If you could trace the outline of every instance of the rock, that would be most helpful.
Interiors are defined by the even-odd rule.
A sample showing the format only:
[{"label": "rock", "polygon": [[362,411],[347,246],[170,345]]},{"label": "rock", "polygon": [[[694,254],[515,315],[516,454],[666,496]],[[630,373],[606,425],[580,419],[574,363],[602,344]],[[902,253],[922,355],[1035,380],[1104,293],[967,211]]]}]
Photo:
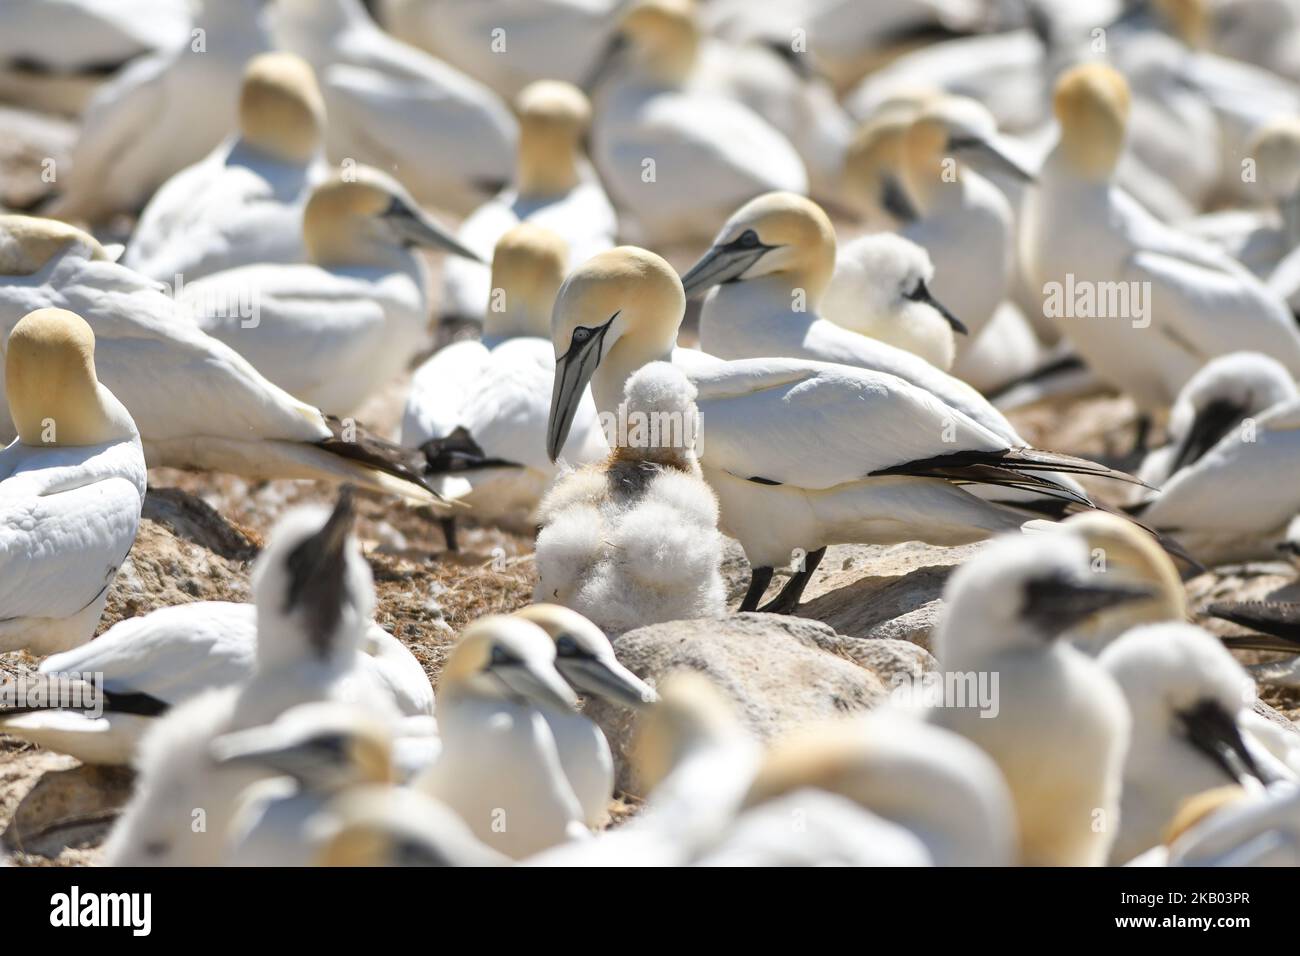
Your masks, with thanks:
[{"label": "rock", "polygon": [[[52,762],[19,803],[0,843],[5,851],[69,863],[91,862],[86,857],[104,838],[115,819],[130,797],[134,775],[129,768],[80,765],[64,767],[72,758],[62,757]],[[60,757],[45,753],[44,757]]]},{"label": "rock", "polygon": [[[863,642],[841,637],[824,624],[796,617],[745,613],[718,620],[697,620],[662,623],[632,630],[613,640],[616,654],[623,664],[654,686],[673,670],[692,669],[704,673],[735,703],[741,720],[760,739],[771,739],[806,723],[869,709],[887,698],[884,682],[870,669],[859,662],[852,647]],[[642,791],[625,757],[634,734],[635,714],[621,707],[591,699],[584,710],[608,736],[618,770],[618,788],[638,796]],[[896,646],[882,647],[873,655],[864,652],[864,660],[874,659],[891,672],[911,666]]]},{"label": "rock", "polygon": [[198,497],[176,488],[149,488],[141,516],[164,526],[174,535],[200,545],[226,559],[236,561],[251,561],[260,550],[261,542],[254,533],[238,527],[223,517],[211,506]]}]

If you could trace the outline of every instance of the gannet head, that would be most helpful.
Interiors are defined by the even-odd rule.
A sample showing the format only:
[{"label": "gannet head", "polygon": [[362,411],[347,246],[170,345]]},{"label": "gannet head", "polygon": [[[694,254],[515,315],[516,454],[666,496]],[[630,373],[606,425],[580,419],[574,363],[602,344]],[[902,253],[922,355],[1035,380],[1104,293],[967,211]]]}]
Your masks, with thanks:
[{"label": "gannet head", "polygon": [[465,696],[571,711],[577,706],[576,696],[556,669],[556,643],[539,626],[520,617],[494,615],[479,619],[463,632],[447,661],[438,684],[439,702]]},{"label": "gannet head", "polygon": [[555,643],[556,653],[555,667],[578,694],[594,696],[638,710],[658,701],[656,691],[617,661],[612,645],[600,628],[576,611],[555,604],[536,604],[518,611],[514,615],[535,624],[548,634]]},{"label": "gannet head", "polygon": [[101,261],[112,261],[111,257],[96,239],[83,231],[61,221],[20,215],[0,215],[0,276],[28,276],[41,271],[59,254],[75,246],[81,249],[84,258]]},{"label": "gannet head", "polygon": [[508,859],[480,843],[460,817],[442,803],[417,790],[408,787],[358,786],[349,789],[330,802],[327,816],[332,822],[325,834],[314,865],[333,867],[439,867],[504,865]]},{"label": "gannet head", "polygon": [[596,89],[605,78],[619,69],[625,69],[656,84],[675,87],[683,82],[694,65],[700,37],[694,0],[634,0],[624,14],[618,30],[612,37],[583,82],[583,88],[590,92]]},{"label": "gannet head", "polygon": [[738,720],[733,707],[709,679],[696,671],[682,670],[668,674],[659,686],[660,702],[639,720],[630,755],[643,793],[651,791],[688,757],[704,749],[734,740],[747,740],[748,736]]},{"label": "gannet head", "polygon": [[870,317],[884,326],[896,323],[905,324],[914,319],[921,320],[936,313],[956,334],[969,334],[965,324],[931,294],[929,287],[935,272],[930,256],[923,247],[895,233],[882,232],[866,235],[854,241],[852,262],[870,281],[851,285],[856,294],[865,292],[865,301],[838,303],[860,315]]},{"label": "gannet head", "polygon": [[475,261],[481,261],[477,255],[464,246],[448,231],[423,212],[414,198],[392,177],[376,169],[359,165],[344,170],[314,190],[304,210],[304,240],[310,259],[321,266],[382,265],[390,261],[394,250],[416,246],[441,250]]},{"label": "gannet head", "polygon": [[760,196],[748,202],[733,214],[716,236],[710,249],[683,275],[682,284],[689,299],[719,284],[777,274],[787,275],[792,287],[805,289],[807,306],[815,309],[834,271],[836,244],[834,229],[827,215],[815,202],[793,193],[775,192]]},{"label": "gannet head", "polygon": [[1210,5],[1204,0],[1153,0],[1153,6],[1157,11],[1170,25],[1175,35],[1190,47],[1197,48],[1206,45],[1211,25],[1211,14]]},{"label": "gannet head", "polygon": [[955,661],[1005,651],[1030,651],[1045,647],[1056,638],[1098,612],[1151,596],[1151,588],[1089,572],[1087,547],[1075,536],[1053,535],[1014,535],[996,540],[954,572],[944,590],[946,612],[935,633],[936,656],[945,667]]},{"label": "gannet head", "polygon": [[354,517],[351,489],[344,487],[333,510],[308,506],[290,511],[279,521],[253,570],[252,585],[258,620],[258,666],[261,670],[308,661],[336,664],[350,664],[374,612],[373,576],[351,531]]},{"label": "gannet head", "polygon": [[907,184],[905,144],[907,132],[925,100],[918,96],[914,99],[901,99],[882,106],[870,119],[857,129],[846,150],[842,178],[846,199],[868,219],[883,218],[899,223],[911,222],[921,215]]},{"label": "gannet head", "polygon": [[565,193],[577,183],[579,174],[577,165],[581,142],[591,122],[591,106],[585,94],[572,84],[551,80],[541,80],[528,85],[517,95],[516,106],[520,124],[519,157],[517,176],[519,194],[527,196],[545,196]]},{"label": "gannet head", "polygon": [[923,106],[918,115],[919,120],[937,124],[943,128],[945,137],[943,152],[962,161],[1003,173],[1021,181],[1033,181],[1035,175],[1003,150],[999,141],[996,121],[992,113],[979,101],[965,96],[945,95],[931,99]]},{"label": "gannet head", "polygon": [[394,782],[391,732],[383,722],[362,708],[333,702],[316,702],[291,708],[270,724],[224,735],[214,740],[211,746],[212,755],[219,764],[245,766],[293,777],[306,789],[321,791],[337,790],[357,784],[377,784]]},{"label": "gannet head", "polygon": [[1222,809],[1250,799],[1250,793],[1239,785],[1229,784],[1191,795],[1181,802],[1164,832],[1162,842],[1167,846],[1172,846],[1178,839],[1217,812]]},{"label": "gannet head", "polygon": [[1134,628],[1108,646],[1097,658],[1121,687],[1132,713],[1134,741],[1129,763],[1131,767],[1144,755],[1146,746],[1182,742],[1225,771],[1224,783],[1265,779],[1245,743],[1238,725],[1238,715],[1254,706],[1256,695],[1255,683],[1217,639],[1196,626],[1184,623],[1161,623]]},{"label": "gannet head", "polygon": [[252,146],[283,161],[306,164],[320,151],[325,123],[324,101],[310,65],[299,56],[286,52],[271,52],[255,56],[245,67],[239,103],[239,119],[242,138]]},{"label": "gannet head", "polygon": [[1198,460],[1234,428],[1246,419],[1260,414],[1280,403],[1295,399],[1300,392],[1286,368],[1272,357],[1256,352],[1236,352],[1214,358],[1197,371],[1181,389],[1171,412],[1169,429],[1171,441],[1176,447],[1167,472],[1170,476]]},{"label": "gannet head", "polygon": [[132,438],[138,434],[128,411],[97,378],[94,359],[95,337],[89,325],[79,316],[64,309],[45,308],[28,313],[12,329],[5,348],[5,390],[10,412],[20,440],[24,445],[61,447],[97,445]]},{"label": "gannet head", "polygon": [[1300,119],[1286,117],[1266,124],[1253,133],[1248,143],[1246,153],[1255,158],[1257,169],[1257,183],[1266,198],[1275,202],[1286,200],[1300,193]]},{"label": "gannet head", "polygon": [[[626,378],[643,363],[669,357],[686,307],[682,284],[673,268],[658,255],[637,247],[623,246],[597,254],[573,270],[561,285],[551,314],[551,338],[557,356],[547,439],[548,456],[554,461],[567,436],[585,386],[591,381],[598,409],[614,410],[622,399]],[[599,365],[604,373],[592,380]]]},{"label": "gannet head", "polygon": [[1105,63],[1092,62],[1069,69],[1057,80],[1054,96],[1054,112],[1061,126],[1061,146],[1065,156],[1078,173],[1089,179],[1106,179],[1111,175],[1122,153],[1129,114],[1131,97],[1128,85],[1121,73]]},{"label": "gannet head", "polygon": [[509,229],[498,241],[494,249],[491,273],[492,292],[485,315],[484,334],[497,337],[524,336],[549,337],[551,311],[566,270],[569,248],[563,237],[545,228],[524,222]]}]

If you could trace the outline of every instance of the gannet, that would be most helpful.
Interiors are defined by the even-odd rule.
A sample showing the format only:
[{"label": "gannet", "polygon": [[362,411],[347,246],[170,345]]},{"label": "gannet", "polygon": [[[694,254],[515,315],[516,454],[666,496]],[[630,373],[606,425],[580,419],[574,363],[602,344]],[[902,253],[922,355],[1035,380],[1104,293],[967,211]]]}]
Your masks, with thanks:
[{"label": "gannet", "polygon": [[445,63],[387,35],[373,21],[358,0],[277,0],[272,15],[278,44],[304,57],[315,69],[324,94],[328,118],[327,151],[332,161],[362,163],[392,172],[420,202],[464,215],[509,181],[517,134],[516,124],[504,102],[488,88]]},{"label": "gannet", "polygon": [[[423,452],[430,483],[439,488],[443,474],[470,487],[461,499],[473,508],[475,516],[533,533],[535,508],[557,471],[545,452],[545,431],[555,358],[549,337],[551,307],[566,270],[567,248],[558,235],[529,222],[513,226],[498,241],[492,259],[492,286],[500,292],[483,314],[483,340],[458,340],[435,353],[414,372],[402,419],[401,444]],[[599,461],[608,454],[608,444],[589,395],[584,395],[562,455],[571,466]]]},{"label": "gannet", "polygon": [[243,65],[251,57],[272,48],[265,0],[198,0],[189,36],[156,54],[138,59],[98,90],[85,109],[85,120],[70,160],[70,170],[58,175],[59,200],[45,212],[58,218],[96,221],[117,212],[134,212],[168,177],[205,156],[234,126]]},{"label": "gannet", "polygon": [[1278,760],[1271,760],[1265,743],[1255,738],[1256,723],[1252,710],[1256,695],[1254,682],[1216,639],[1194,626],[1182,623],[1167,623],[1134,628],[1103,651],[1098,660],[1119,684],[1133,714],[1132,737],[1125,765],[1118,834],[1111,852],[1112,862],[1123,863],[1159,842],[1181,801],[1197,793],[1230,783],[1268,782],[1280,775],[1295,779]]},{"label": "gannet", "polygon": [[1185,802],[1179,814],[1200,814],[1175,834],[1166,834],[1166,841],[1169,845],[1168,866],[1300,866],[1300,790],[1292,786],[1276,784],[1263,793],[1230,786],[1216,789]]},{"label": "gannet", "polygon": [[253,674],[245,683],[196,696],[157,721],[141,741],[136,762],[140,783],[104,847],[110,865],[215,865],[220,862],[225,835],[237,806],[236,797],[248,786],[273,773],[240,765],[218,766],[210,751],[211,742],[222,735],[268,724],[292,707],[323,700],[360,706],[396,728],[402,719],[388,686],[357,659],[375,603],[372,575],[350,530],[353,515],[350,492],[344,490],[332,512],[313,506],[293,510],[280,519],[254,569],[252,583],[257,615],[257,647]]},{"label": "gannet", "polygon": [[1109,675],[1095,662],[1057,637],[1096,612],[1147,595],[1147,591],[1089,571],[1087,549],[1078,539],[1056,534],[1000,539],[953,573],[944,591],[945,613],[932,639],[943,672],[998,674],[998,687],[990,699],[997,712],[965,701],[946,700],[929,711],[929,719],[972,740],[991,756],[1005,775],[1015,804],[1022,863],[1029,865],[1102,865],[1114,839],[1130,720],[1124,698]]},{"label": "gannet", "polygon": [[537,583],[534,600],[555,602],[581,612],[605,630],[617,634],[647,624],[677,620],[721,617],[724,612],[725,590],[721,575],[723,540],[717,529],[719,503],[702,474],[695,448],[699,431],[696,391],[682,371],[667,363],[653,362],[628,377],[611,456],[606,462],[561,473],[538,506],[539,531],[536,543]]},{"label": "gannet", "polygon": [[556,743],[541,711],[544,707],[571,711],[577,700],[555,668],[556,644],[536,625],[516,617],[490,616],[473,623],[461,636],[446,663],[437,686],[437,717],[443,748],[435,763],[416,779],[414,787],[446,804],[461,817],[480,841],[515,860],[587,834],[582,808],[561,766]]},{"label": "gannet", "polygon": [[[88,675],[100,675],[103,691],[102,699],[84,698],[82,709],[0,709],[0,731],[92,764],[130,764],[141,738],[161,715],[206,691],[244,682],[255,672],[257,621],[255,605],[226,602],[196,602],[164,608],[119,622],[88,645],[48,657],[38,669],[57,686],[58,679],[94,680]],[[400,641],[372,622],[357,653],[359,667],[369,670],[389,690],[400,713],[413,717],[433,715],[433,690],[419,662]]]},{"label": "gannet", "polygon": [[[428,271],[412,247],[419,246],[477,259],[454,236],[421,211],[412,196],[391,176],[367,166],[344,169],[314,190],[303,212],[303,235],[309,263],[250,265],[224,271],[185,285],[177,306],[191,311],[197,326],[245,356],[258,371],[294,396],[334,415],[350,415],[367,397],[397,376],[428,340]],[[252,318],[237,306],[250,302]]]},{"label": "gannet", "polygon": [[[565,270],[614,245],[617,223],[614,211],[593,169],[582,154],[582,141],[590,125],[591,105],[578,87],[553,81],[541,81],[524,88],[516,102],[520,131],[514,183],[469,215],[460,227],[457,239],[487,261],[496,242],[515,224],[525,220],[556,233],[566,242],[569,250]],[[485,310],[494,308],[494,289],[487,266],[464,258],[444,263],[440,315],[481,322]]]},{"label": "gannet", "polygon": [[127,409],[97,377],[95,336],[86,321],[69,311],[45,308],[28,313],[11,329],[5,350],[4,383],[8,408],[18,437],[0,452],[0,650],[46,655],[83,644],[92,637],[115,576],[135,540],[146,487],[145,461],[139,435]]},{"label": "gannet", "polygon": [[[586,618],[571,609],[551,604],[536,604],[517,611],[516,615],[542,628],[556,644],[556,668],[575,692],[587,696],[594,696],[634,709],[646,708],[658,700],[656,692],[618,661],[612,646],[602,631]],[[614,791],[614,766],[608,743],[602,731],[589,718],[577,713],[547,708],[541,711],[555,740],[562,768],[582,808],[585,821],[593,830],[601,828],[609,821],[608,805]]]},{"label": "gannet", "polygon": [[[0,332],[6,335],[26,312],[45,306],[64,307],[84,317],[97,337],[97,371],[134,417],[149,465],[224,471],[256,478],[309,478],[352,482],[427,503],[436,499],[404,462],[404,453],[353,424],[332,419],[273,385],[232,349],[198,329],[158,285],[112,261],[102,246],[86,233],[53,220],[0,215]],[[0,439],[12,437],[6,416],[0,408]]]},{"label": "gannet", "polygon": [[1210,357],[1241,349],[1258,350],[1282,362],[1294,374],[1300,371],[1300,333],[1284,303],[1238,263],[1210,245],[1161,224],[1110,181],[1124,144],[1129,108],[1129,90],[1122,76],[1105,64],[1093,63],[1071,69],[1057,82],[1054,105],[1062,133],[1027,200],[1020,242],[1026,275],[1039,286],[1054,320],[1099,377],[1129,394],[1144,413],[1169,405],[1184,382]]},{"label": "gannet", "polygon": [[592,131],[592,157],[615,203],[630,214],[631,222],[623,222],[624,230],[635,229],[642,242],[659,243],[707,238],[715,222],[752,197],[775,189],[804,193],[809,186],[803,164],[791,144],[756,113],[731,99],[691,89],[686,83],[695,61],[699,35],[689,0],[640,0],[626,8],[618,34],[587,84],[596,105]]},{"label": "gannet", "polygon": [[325,122],[323,100],[309,64],[292,54],[277,52],[254,56],[245,69],[239,100],[238,135],[226,139],[199,162],[176,174],[159,188],[141,214],[122,260],[124,265],[173,288],[223,270],[256,263],[302,262],[305,258],[302,231],[303,210],[313,188],[330,175],[321,147]]}]

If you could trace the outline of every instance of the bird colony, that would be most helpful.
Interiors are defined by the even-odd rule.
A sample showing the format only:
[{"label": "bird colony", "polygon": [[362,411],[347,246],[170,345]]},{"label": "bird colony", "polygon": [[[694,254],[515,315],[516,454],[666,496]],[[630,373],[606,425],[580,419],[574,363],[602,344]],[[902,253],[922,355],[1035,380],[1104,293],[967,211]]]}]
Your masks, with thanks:
[{"label": "bird colony", "polygon": [[1300,583],[1300,3],[1295,0],[893,0],[8,0],[0,15],[0,618],[0,853],[15,864],[389,866],[458,865],[1300,865]]}]

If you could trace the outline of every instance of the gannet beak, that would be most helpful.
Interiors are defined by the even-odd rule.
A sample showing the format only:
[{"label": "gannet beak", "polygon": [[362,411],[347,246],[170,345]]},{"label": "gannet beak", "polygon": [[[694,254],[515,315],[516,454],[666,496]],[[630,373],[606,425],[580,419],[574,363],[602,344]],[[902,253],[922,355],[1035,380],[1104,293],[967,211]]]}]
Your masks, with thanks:
[{"label": "gannet beak", "polygon": [[460,243],[451,233],[419,209],[395,196],[383,217],[395,230],[404,244],[439,250],[477,262],[484,262],[480,256]]},{"label": "gannet beak", "polygon": [[557,668],[570,685],[580,693],[598,697],[634,709],[640,709],[658,701],[658,696],[653,689],[615,659],[592,656],[557,659]]},{"label": "gannet beak", "polygon": [[684,292],[688,300],[717,285],[737,279],[766,253],[775,247],[755,241],[750,244],[742,244],[743,237],[729,243],[714,245],[681,277]]},{"label": "gannet beak", "polygon": [[1036,182],[1036,174],[1029,170],[1023,163],[1012,157],[1000,143],[981,137],[952,137],[948,144],[950,150],[957,155],[965,154],[977,164],[982,161],[988,166],[1022,182]]},{"label": "gannet beak", "polygon": [[553,667],[541,667],[529,661],[512,660],[506,663],[494,665],[491,669],[492,674],[506,686],[512,694],[541,707],[548,707],[565,711],[574,711],[577,706],[577,699],[573,691]]},{"label": "gannet beak", "polygon": [[346,569],[346,547],[354,519],[353,494],[350,486],[344,486],[332,513],[320,530],[306,539],[289,554],[286,562],[289,580],[286,611],[299,607],[306,607],[312,636],[324,643],[333,631],[344,599],[343,586]]},{"label": "gannet beak", "polygon": [[949,310],[932,295],[924,281],[920,281],[917,286],[912,292],[905,295],[909,300],[924,303],[936,310],[948,323],[955,333],[968,335],[968,328]]},{"label": "gannet beak", "polygon": [[628,40],[620,30],[612,35],[586,75],[578,85],[589,97],[606,78],[610,75],[628,47]]},{"label": "gannet beak", "polygon": [[896,219],[903,223],[908,223],[916,221],[920,214],[903,186],[893,176],[886,174],[882,180],[882,194],[880,199],[882,208]]},{"label": "gannet beak", "polygon": [[583,393],[602,357],[603,342],[611,325],[620,313],[616,312],[607,322],[596,328],[581,327],[575,330],[566,353],[558,358],[555,366],[553,392],[548,423],[547,450],[550,461],[555,462],[567,437]]},{"label": "gannet beak", "polygon": [[1168,474],[1172,476],[1190,463],[1198,460],[1215,445],[1234,426],[1245,417],[1245,408],[1224,399],[1211,402],[1199,411],[1171,463]]},{"label": "gannet beak", "polygon": [[1027,589],[1024,616],[1041,622],[1045,633],[1055,636],[1103,610],[1155,596],[1156,592],[1150,588],[1118,581],[1109,581],[1103,584],[1086,579],[1059,576],[1031,581]]},{"label": "gannet beak", "polygon": [[1215,700],[1202,700],[1192,707],[1179,713],[1189,741],[1195,747],[1221,767],[1232,779],[1244,785],[1250,785],[1256,781],[1268,783],[1271,779],[1263,773],[1245,744],[1233,714]]},{"label": "gannet beak", "polygon": [[294,740],[286,742],[268,728],[260,727],[221,736],[212,742],[210,749],[213,758],[219,765],[256,767],[304,780],[323,765],[341,763],[346,752],[346,741],[338,734],[322,734],[306,740]]}]

